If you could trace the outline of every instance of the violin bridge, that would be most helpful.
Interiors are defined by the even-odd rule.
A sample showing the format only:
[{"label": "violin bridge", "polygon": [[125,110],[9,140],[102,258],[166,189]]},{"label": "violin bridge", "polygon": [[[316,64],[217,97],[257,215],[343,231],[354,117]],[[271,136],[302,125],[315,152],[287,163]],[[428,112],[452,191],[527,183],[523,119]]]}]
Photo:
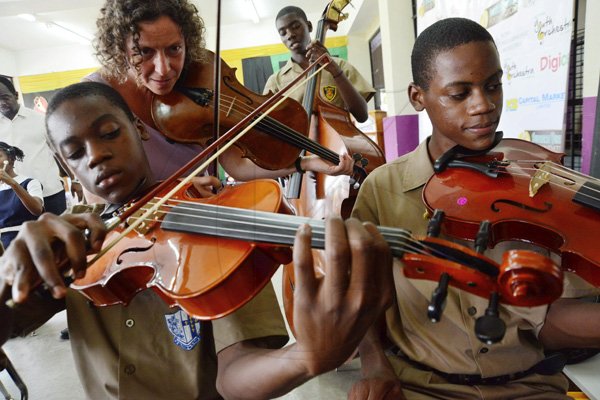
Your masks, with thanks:
[{"label": "violin bridge", "polygon": [[149,232],[162,216],[163,212],[159,210],[156,210],[144,218],[144,221],[138,222],[141,217],[153,206],[154,202],[150,202],[144,207],[143,207],[127,219],[127,224],[130,225],[134,224],[138,224],[134,229],[138,234],[143,235]]},{"label": "violin bridge", "polygon": [[541,187],[550,181],[551,173],[550,169],[553,167],[549,164],[545,162],[540,164],[537,170],[530,180],[529,189],[529,196],[534,197],[538,192]]}]

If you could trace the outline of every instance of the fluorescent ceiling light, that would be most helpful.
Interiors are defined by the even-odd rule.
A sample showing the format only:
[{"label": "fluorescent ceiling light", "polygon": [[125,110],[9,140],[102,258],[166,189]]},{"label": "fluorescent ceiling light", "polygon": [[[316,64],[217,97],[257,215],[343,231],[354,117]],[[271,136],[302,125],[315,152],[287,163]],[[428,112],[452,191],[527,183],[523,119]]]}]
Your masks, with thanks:
[{"label": "fluorescent ceiling light", "polygon": [[24,14],[19,14],[16,16],[27,21],[31,22],[35,22],[36,20],[36,19],[35,15],[27,13],[22,13]]}]

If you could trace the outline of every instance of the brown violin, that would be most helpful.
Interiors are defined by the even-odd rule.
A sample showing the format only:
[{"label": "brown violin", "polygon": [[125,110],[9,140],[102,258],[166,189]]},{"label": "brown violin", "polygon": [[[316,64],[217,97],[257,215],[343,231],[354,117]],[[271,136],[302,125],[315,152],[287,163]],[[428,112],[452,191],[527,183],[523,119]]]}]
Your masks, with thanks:
[{"label": "brown violin", "polygon": [[[170,139],[178,142],[199,144],[205,146],[213,139],[214,101],[213,97],[214,75],[213,66],[215,54],[207,50],[207,61],[203,63],[192,63],[186,71],[184,76],[171,93],[161,96],[154,96],[152,104],[152,117],[157,129]],[[281,169],[292,165],[302,150],[306,150],[337,166],[340,154],[308,138],[308,118],[301,104],[291,98],[287,98],[240,139],[236,143],[246,157],[262,168],[273,170]],[[229,129],[237,124],[272,96],[258,95],[245,87],[235,78],[235,69],[230,68],[224,61],[220,59],[222,70],[219,103],[219,126],[225,130]],[[362,181],[366,175],[364,168],[358,164],[354,168],[353,181]]]},{"label": "brown violin", "polygon": [[496,146],[483,154],[476,154],[457,145],[433,164],[436,171],[424,188],[423,198],[429,210],[443,209],[446,214],[443,230],[450,236],[474,241],[480,221],[486,220],[490,222],[490,245],[507,240],[527,241],[542,246],[560,255],[563,269],[577,274],[595,286],[600,286],[600,276],[597,272],[600,265],[600,249],[596,244],[594,232],[598,231],[600,224],[600,181],[562,166],[562,154],[552,152],[534,143],[516,139],[503,139],[499,131]]},{"label": "brown violin", "polygon": [[[88,268],[85,278],[74,281],[71,287],[80,291],[96,305],[128,304],[136,293],[151,287],[170,305],[179,306],[192,316],[202,319],[214,319],[233,312],[255,296],[269,280],[279,265],[291,261],[289,246],[293,244],[297,228],[304,223],[310,224],[313,232],[312,247],[324,249],[325,221],[291,215],[278,184],[271,180],[258,180],[226,188],[211,198],[201,199],[190,197],[185,185],[141,225],[120,241]],[[557,298],[562,288],[562,273],[549,259],[532,251],[514,250],[506,253],[502,265],[466,247],[434,237],[414,237],[408,231],[396,228],[378,227],[395,257],[402,257],[405,275],[416,279],[439,280],[446,276],[449,284],[486,298],[491,293],[500,293],[499,301],[506,304],[531,306],[547,303]],[[127,219],[127,224],[136,221],[143,210],[152,206],[151,202]],[[107,242],[122,229],[118,228],[111,232]],[[536,275],[536,279],[529,279],[529,275]]]}]

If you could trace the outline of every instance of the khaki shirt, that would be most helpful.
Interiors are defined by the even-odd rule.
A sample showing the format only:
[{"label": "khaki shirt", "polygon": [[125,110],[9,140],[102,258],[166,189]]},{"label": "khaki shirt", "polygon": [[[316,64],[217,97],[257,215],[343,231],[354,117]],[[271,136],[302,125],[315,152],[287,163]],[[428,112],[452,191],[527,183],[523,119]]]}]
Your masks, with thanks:
[{"label": "khaki shirt", "polygon": [[[290,59],[279,71],[269,77],[264,88],[263,93],[268,94],[269,92],[276,93],[292,81],[303,72],[302,67]],[[376,93],[374,89],[351,64],[340,58],[333,57],[333,59],[340,67],[349,80],[359,93],[368,101]],[[324,69],[321,73],[321,78],[319,94],[322,99],[340,108],[347,109],[341,95],[338,91],[336,82],[332,75]],[[304,97],[305,85],[290,94],[290,97],[302,103]]]},{"label": "khaki shirt", "polygon": [[[488,300],[450,287],[444,311],[440,322],[434,324],[427,318],[427,307],[437,282],[407,279],[402,272],[402,263],[396,259],[394,269],[396,304],[388,310],[386,317],[389,339],[410,359],[448,373],[478,374],[484,377],[492,377],[526,370],[544,358],[541,345],[536,338],[544,322],[547,306],[529,308],[500,305],[500,316],[507,325],[506,335],[500,343],[488,345],[478,340],[474,331],[476,319],[483,314],[488,305]],[[407,229],[418,235],[426,234],[427,221],[424,216],[426,209],[422,199],[422,189],[429,178],[434,173],[427,149],[428,141],[424,141],[412,152],[373,171],[362,185],[351,216],[383,226],[392,226]],[[526,248],[526,244],[512,242],[497,245],[493,251],[485,252],[487,256],[499,261],[499,255],[509,248]],[[563,379],[551,382],[554,377],[542,377],[552,391],[562,391]],[[426,373],[424,380],[409,383],[422,386],[418,391],[422,394],[425,386],[430,385],[431,373]],[[460,385],[445,385],[444,391],[453,390],[450,386]],[[455,394],[464,389],[457,388]],[[453,398],[450,391],[447,398]]]},{"label": "khaki shirt", "polygon": [[[220,399],[216,389],[217,363],[217,353],[228,346],[249,339],[263,338],[266,347],[275,348],[283,346],[289,339],[272,285],[268,284],[256,297],[234,313],[217,320],[204,322],[191,318],[177,307],[171,308],[151,289],[144,290],[136,295],[128,306],[117,305],[104,307],[95,307],[77,291],[69,290],[66,301],[68,324],[72,349],[78,372],[88,399]],[[61,307],[59,302],[48,300],[41,303],[20,307],[15,316],[15,333],[26,333],[46,320]],[[92,207],[78,206],[73,209],[80,212]],[[93,207],[97,211],[105,207]]]}]

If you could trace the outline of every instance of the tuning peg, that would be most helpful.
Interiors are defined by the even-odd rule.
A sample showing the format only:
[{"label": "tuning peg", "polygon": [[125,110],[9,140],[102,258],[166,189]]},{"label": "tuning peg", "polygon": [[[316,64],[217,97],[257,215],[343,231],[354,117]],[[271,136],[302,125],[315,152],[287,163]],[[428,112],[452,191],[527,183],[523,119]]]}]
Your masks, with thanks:
[{"label": "tuning peg", "polygon": [[365,167],[369,164],[369,160],[366,158],[361,158],[360,163],[363,168]]},{"label": "tuning peg", "polygon": [[427,309],[427,314],[429,318],[432,322],[436,323],[440,321],[443,310],[445,306],[448,292],[448,287],[450,279],[450,275],[444,272],[440,275],[440,279],[438,285],[434,290],[432,294],[432,297]]},{"label": "tuning peg", "polygon": [[363,160],[363,158],[362,154],[358,153],[353,153],[352,156],[353,160],[356,162],[360,161],[362,158]]},{"label": "tuning peg", "polygon": [[482,221],[479,226],[479,230],[476,236],[474,246],[476,251],[481,254],[487,249],[489,241],[490,235],[490,226],[491,226],[489,221]]},{"label": "tuning peg", "polygon": [[427,236],[432,237],[438,237],[440,233],[441,228],[441,224],[445,214],[442,210],[436,209],[433,214],[429,221],[427,229]]},{"label": "tuning peg", "polygon": [[484,315],[478,318],[475,325],[475,334],[479,340],[489,345],[496,343],[502,340],[506,331],[506,325],[503,320],[499,316],[498,306],[499,300],[499,294],[496,292],[492,292],[490,298],[488,307],[485,311]]}]

